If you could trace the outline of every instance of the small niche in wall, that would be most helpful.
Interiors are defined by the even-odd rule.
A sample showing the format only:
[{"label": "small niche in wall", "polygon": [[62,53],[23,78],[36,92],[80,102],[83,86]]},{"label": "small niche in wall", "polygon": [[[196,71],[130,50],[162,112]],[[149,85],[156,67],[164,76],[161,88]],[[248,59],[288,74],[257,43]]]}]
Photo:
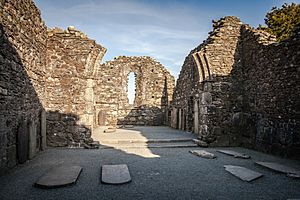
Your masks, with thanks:
[{"label": "small niche in wall", "polygon": [[151,72],[154,72],[154,69],[151,69]]},{"label": "small niche in wall", "polygon": [[154,98],[154,96],[151,97]]},{"label": "small niche in wall", "polygon": [[107,80],[110,81],[110,79]]}]

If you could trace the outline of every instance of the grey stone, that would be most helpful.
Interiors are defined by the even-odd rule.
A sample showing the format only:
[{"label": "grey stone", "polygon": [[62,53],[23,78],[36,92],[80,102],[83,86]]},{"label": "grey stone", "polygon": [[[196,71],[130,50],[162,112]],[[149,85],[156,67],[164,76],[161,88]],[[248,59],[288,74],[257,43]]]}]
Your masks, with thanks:
[{"label": "grey stone", "polygon": [[62,187],[74,184],[77,180],[82,170],[82,167],[78,166],[59,166],[61,167],[56,167],[52,169],[41,177],[35,184],[36,187],[49,189],[51,188],[55,188]]},{"label": "grey stone", "polygon": [[132,125],[124,125],[124,128],[134,128],[134,126]]},{"label": "grey stone", "polygon": [[200,104],[203,105],[208,105],[212,103],[212,98],[211,93],[207,92],[202,92],[200,95]]},{"label": "grey stone", "polygon": [[204,150],[190,150],[189,152],[195,155],[203,158],[212,159],[217,158],[215,157],[218,157],[213,154]]},{"label": "grey stone", "polygon": [[7,153],[8,163],[7,163],[9,168],[11,168],[15,166],[16,164],[17,156],[16,158],[17,154],[16,145],[13,145],[7,148]]},{"label": "grey stone", "polygon": [[193,142],[199,146],[202,147],[208,147],[209,145],[204,141],[196,139],[193,139]]},{"label": "grey stone", "polygon": [[47,146],[46,137],[47,137],[46,132],[46,112],[43,110],[42,109],[41,116],[41,130],[42,142],[41,146],[42,150],[45,150]]},{"label": "grey stone", "polygon": [[28,154],[29,159],[32,159],[36,154],[36,132],[37,134],[36,129],[36,125],[34,121],[33,121],[29,123],[29,156]]},{"label": "grey stone", "polygon": [[297,170],[291,167],[276,163],[272,162],[254,162],[259,165],[278,172],[280,173],[284,173],[288,175],[287,176],[294,178],[300,178],[300,170]]},{"label": "grey stone", "polygon": [[88,144],[90,145],[92,149],[96,149],[99,148],[100,144],[99,141],[94,141],[91,143]]},{"label": "grey stone", "polygon": [[122,184],[127,183],[131,181],[131,177],[127,166],[126,164],[122,164],[120,165],[103,165],[102,168],[102,175],[101,180],[103,183],[110,184]]},{"label": "grey stone", "polygon": [[240,153],[230,150],[218,150],[216,151],[227,155],[234,156],[235,158],[239,158],[248,159],[250,158],[250,156],[245,154]]},{"label": "grey stone", "polygon": [[28,148],[29,150],[28,144],[29,138],[28,129],[26,121],[22,120],[18,130],[18,144],[17,148],[18,156],[18,162],[20,163],[24,163],[28,158]]},{"label": "grey stone", "polygon": [[263,176],[263,175],[257,172],[251,170],[247,168],[239,166],[228,165],[224,165],[226,171],[230,172],[230,173],[244,181],[245,181],[249,182],[259,178]]}]

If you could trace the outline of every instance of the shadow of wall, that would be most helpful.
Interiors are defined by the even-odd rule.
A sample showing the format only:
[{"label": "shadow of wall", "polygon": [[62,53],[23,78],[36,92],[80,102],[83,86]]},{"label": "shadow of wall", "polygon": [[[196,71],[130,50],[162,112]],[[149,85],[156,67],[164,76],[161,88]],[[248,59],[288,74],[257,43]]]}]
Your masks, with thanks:
[{"label": "shadow of wall", "polygon": [[71,113],[61,113],[58,111],[48,111],[46,115],[47,117],[47,130],[52,130],[47,132],[47,144],[50,146],[56,147],[60,147],[71,146],[79,144],[87,144],[93,142],[91,138],[91,130],[80,122],[79,120],[79,116],[75,114]]},{"label": "shadow of wall", "polygon": [[279,43],[274,41],[271,35],[259,30],[255,30],[246,25],[241,27],[241,36],[237,47],[235,63],[231,74],[232,78],[231,97],[232,126],[235,134],[240,137],[240,144],[247,147],[251,147],[266,152],[284,156],[298,156],[300,148],[300,120],[299,113],[300,109],[299,96],[300,89],[299,82],[299,67],[300,63],[299,52],[300,52],[299,27],[296,27],[292,36],[286,40]]},{"label": "shadow of wall", "polygon": [[[46,115],[50,119],[54,116],[52,112],[45,113],[47,99],[46,68],[46,51],[47,29],[40,16],[40,12],[33,1],[12,1],[4,0],[0,2],[0,103],[0,173],[4,173],[8,169],[13,167],[18,163],[23,163],[27,160],[33,158],[38,151],[46,149]],[[64,120],[59,124],[55,124],[48,120],[47,127],[56,126],[61,128],[60,133],[55,132],[57,135],[70,130],[68,125],[72,123],[77,125],[71,130],[74,131],[78,137],[73,137],[73,140],[79,140],[79,137],[88,137],[90,130],[83,126],[71,121],[70,119],[78,119],[79,117],[73,114],[64,114],[60,113],[55,115]],[[49,131],[50,145],[53,140],[53,133]],[[78,135],[80,129],[84,134]],[[65,127],[60,125],[64,123]],[[96,60],[91,58],[90,60]]]},{"label": "shadow of wall", "polygon": [[228,75],[224,76],[217,75],[209,81],[205,81],[197,88],[200,89],[199,97],[193,97],[199,100],[199,129],[200,131],[199,138],[213,146],[240,146],[256,149],[265,152],[283,156],[296,157],[299,155],[299,129],[299,78],[297,70],[300,62],[296,52],[299,52],[299,30],[295,29],[294,34],[288,39],[279,43],[275,42],[274,38],[267,33],[253,29],[246,25],[242,25],[240,30],[240,34],[234,56],[234,62],[232,66],[232,70]]},{"label": "shadow of wall", "polygon": [[9,31],[8,29],[4,28],[3,24],[0,24],[0,171],[2,173],[8,169],[13,167],[18,163],[23,163],[28,159],[33,157],[36,153],[42,149],[42,134],[43,130],[42,117],[43,107],[29,74],[34,66],[25,66],[24,61],[16,49],[16,45],[8,39],[13,35],[8,35]]},{"label": "shadow of wall", "polygon": [[[275,38],[268,33],[250,28],[248,25],[242,25],[237,18],[225,17],[215,23],[214,30],[206,41],[190,53],[185,62],[175,88],[172,109],[172,127],[195,132],[199,138],[213,146],[241,146],[257,149],[266,152],[284,156],[293,156],[298,154],[299,150],[299,68],[299,28],[295,29],[294,34],[287,40],[279,43],[275,42]],[[209,66],[211,76],[205,77],[205,66]],[[193,78],[195,72],[199,72],[205,79]],[[205,64],[198,53],[208,60]],[[226,45],[220,45],[226,42]]]}]

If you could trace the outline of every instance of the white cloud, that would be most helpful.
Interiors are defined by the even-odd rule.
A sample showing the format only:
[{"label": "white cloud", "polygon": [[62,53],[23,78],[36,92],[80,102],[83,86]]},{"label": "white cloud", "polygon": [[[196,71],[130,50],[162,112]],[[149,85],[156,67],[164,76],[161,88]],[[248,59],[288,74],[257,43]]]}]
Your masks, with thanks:
[{"label": "white cloud", "polygon": [[[177,77],[184,59],[186,55],[206,37],[208,30],[207,25],[211,23],[204,17],[207,13],[199,10],[199,8],[188,7],[183,3],[175,3],[168,5],[168,8],[153,4],[146,4],[145,1],[130,0],[122,1],[124,0],[79,1],[79,3],[65,2],[66,6],[57,6],[54,0],[53,4],[47,4],[47,9],[41,11],[48,27],[58,26],[65,28],[70,25],[74,25],[80,30],[86,33],[90,38],[94,39],[100,44],[106,47],[108,50],[105,60],[109,60],[118,55],[147,55],[153,57],[167,67],[172,74]],[[38,0],[37,3],[43,5],[44,1]]]}]

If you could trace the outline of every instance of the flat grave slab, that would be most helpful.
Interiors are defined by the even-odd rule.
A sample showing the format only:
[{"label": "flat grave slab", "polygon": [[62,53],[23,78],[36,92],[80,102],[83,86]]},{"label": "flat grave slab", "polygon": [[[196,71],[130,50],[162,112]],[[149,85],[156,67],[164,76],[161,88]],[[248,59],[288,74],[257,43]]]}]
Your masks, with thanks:
[{"label": "flat grave slab", "polygon": [[82,170],[82,167],[78,166],[58,166],[60,167],[55,167],[53,168],[41,177],[39,179],[35,184],[36,187],[49,189],[52,188],[57,188],[75,184]]},{"label": "flat grave slab", "polygon": [[124,125],[124,128],[134,128],[134,126],[132,125]]},{"label": "flat grave slab", "polygon": [[247,168],[239,166],[228,165],[224,165],[225,169],[225,170],[242,180],[245,181],[249,182],[259,178],[263,176],[263,175],[257,172],[251,170]]},{"label": "flat grave slab", "polygon": [[288,175],[287,176],[294,178],[300,178],[300,171],[295,169],[291,167],[276,163],[272,162],[254,162],[259,165],[278,172],[280,173],[284,173]]},{"label": "flat grave slab", "polygon": [[104,183],[109,184],[113,184],[115,185],[127,183],[131,181],[131,177],[129,171],[129,170],[126,164],[122,164],[120,165],[103,165],[102,168],[102,174],[101,181]]},{"label": "flat grave slab", "polygon": [[212,159],[217,158],[215,157],[218,157],[213,154],[204,150],[190,150],[189,152],[195,155],[203,158]]},{"label": "flat grave slab", "polygon": [[236,158],[238,158],[249,159],[250,157],[251,156],[241,153],[230,150],[218,150],[216,151],[227,155],[228,155],[232,156]]},{"label": "flat grave slab", "polygon": [[102,132],[107,133],[117,132],[116,131],[116,129],[112,129],[111,127],[111,129],[109,128],[107,129],[106,129]]}]

